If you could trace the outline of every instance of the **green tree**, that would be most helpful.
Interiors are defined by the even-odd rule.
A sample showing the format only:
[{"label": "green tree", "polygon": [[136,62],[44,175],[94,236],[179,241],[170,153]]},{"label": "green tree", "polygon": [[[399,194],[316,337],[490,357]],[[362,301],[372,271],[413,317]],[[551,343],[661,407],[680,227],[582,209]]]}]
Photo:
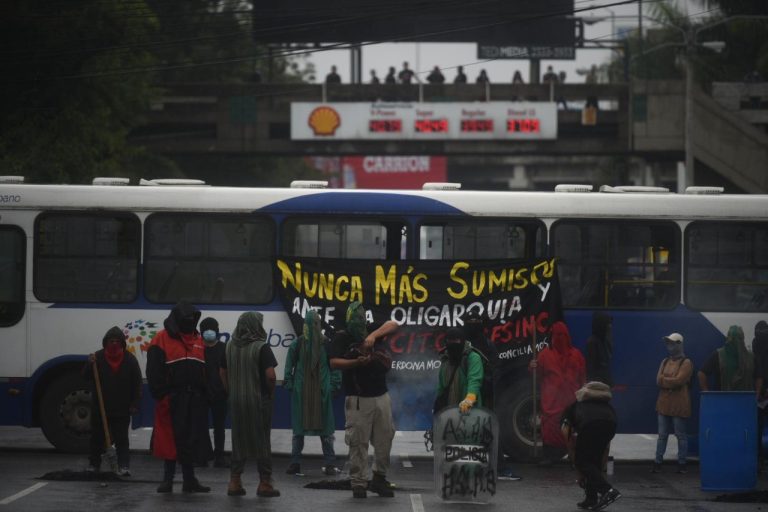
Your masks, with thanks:
[{"label": "green tree", "polygon": [[64,1],[12,0],[0,18],[0,45],[2,49],[2,99],[0,103],[0,164],[3,174],[20,174],[36,182],[84,182],[94,176],[119,174],[125,163],[145,157],[141,151],[126,144],[125,137],[129,130],[140,122],[148,109],[152,91],[149,74],[135,71],[154,65],[152,54],[136,43],[146,41],[157,26],[155,17],[142,0],[68,0]]}]

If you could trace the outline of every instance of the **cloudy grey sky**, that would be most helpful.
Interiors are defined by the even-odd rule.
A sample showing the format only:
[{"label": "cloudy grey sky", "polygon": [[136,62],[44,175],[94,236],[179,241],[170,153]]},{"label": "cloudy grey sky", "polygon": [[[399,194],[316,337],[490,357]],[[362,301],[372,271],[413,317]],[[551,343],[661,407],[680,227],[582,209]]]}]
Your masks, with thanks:
[{"label": "cloudy grey sky", "polygon": [[[520,70],[526,83],[529,82],[529,62],[525,60],[510,60],[478,61],[476,44],[436,43],[388,43],[363,47],[363,80],[368,83],[370,70],[375,69],[378,76],[383,79],[390,65],[400,71],[403,61],[408,61],[411,68],[419,72],[423,81],[435,64],[442,69],[448,83],[452,81],[456,73],[455,67],[462,65],[470,82],[474,82],[481,69],[486,69],[492,83],[510,83],[515,70]],[[589,40],[610,39],[618,38],[625,30],[636,30],[638,26],[638,3],[607,8],[599,6],[614,3],[616,0],[596,0],[592,2],[577,0],[577,7],[595,6],[594,10],[578,13],[579,17],[591,19],[594,23],[585,25],[585,38]],[[542,74],[551,63],[555,71],[566,71],[566,82],[583,82],[585,77],[576,73],[577,69],[587,69],[593,64],[600,64],[610,60],[612,50],[578,49],[574,60],[541,61]],[[316,68],[316,81],[320,82],[329,73],[331,66],[335,65],[344,83],[350,82],[350,52],[346,50],[332,50],[312,54],[308,60],[314,63]],[[711,10],[695,0],[672,0],[691,16],[711,14]],[[643,30],[653,23],[649,20],[643,19]],[[614,26],[618,37],[613,37]]]}]

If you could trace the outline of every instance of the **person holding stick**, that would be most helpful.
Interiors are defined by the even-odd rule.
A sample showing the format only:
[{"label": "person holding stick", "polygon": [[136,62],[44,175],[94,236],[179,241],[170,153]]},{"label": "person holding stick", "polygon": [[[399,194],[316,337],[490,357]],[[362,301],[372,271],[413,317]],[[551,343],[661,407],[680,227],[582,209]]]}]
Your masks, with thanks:
[{"label": "person holding stick", "polygon": [[82,374],[85,380],[93,383],[91,414],[91,433],[89,463],[88,471],[100,471],[102,454],[112,446],[106,446],[106,439],[113,440],[116,447],[118,476],[130,476],[129,438],[128,433],[131,415],[138,412],[141,398],[142,376],[138,362],[134,356],[126,350],[126,338],[120,327],[114,326],[107,331],[102,340],[102,349],[89,355],[87,364],[83,367]]}]

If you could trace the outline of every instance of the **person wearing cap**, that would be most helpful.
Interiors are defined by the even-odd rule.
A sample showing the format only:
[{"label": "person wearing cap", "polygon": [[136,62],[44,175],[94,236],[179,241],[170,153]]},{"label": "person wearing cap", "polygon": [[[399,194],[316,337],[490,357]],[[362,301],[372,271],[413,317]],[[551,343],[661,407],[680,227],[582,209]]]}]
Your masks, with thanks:
[{"label": "person wearing cap", "polygon": [[97,369],[110,436],[115,444],[119,476],[130,476],[129,431],[131,415],[138,413],[141,398],[142,384],[142,374],[137,360],[132,353],[127,350],[126,337],[120,327],[114,326],[107,331],[102,340],[102,349],[88,356],[88,362],[81,372],[86,381],[93,382],[91,413],[91,431],[89,464],[88,471],[99,471],[102,453],[105,449],[105,435],[97,393],[95,391],[95,379],[93,369],[94,363]]},{"label": "person wearing cap", "polygon": [[220,369],[223,365],[225,355],[226,345],[220,341],[219,325],[216,319],[208,317],[201,321],[199,326],[205,348],[205,358],[209,395],[209,408],[212,420],[214,437],[213,466],[219,468],[230,467],[224,456],[225,432],[225,424],[227,413],[227,393],[220,375]]},{"label": "person wearing cap", "polygon": [[[754,359],[745,346],[743,329],[737,325],[733,325],[728,330],[724,346],[713,352],[698,372],[698,380],[702,391],[754,391],[755,387],[754,376]],[[708,385],[710,377],[713,382],[713,386]]]},{"label": "person wearing cap", "polygon": [[673,429],[678,442],[678,449],[677,460],[679,473],[686,473],[687,450],[688,442],[686,430],[686,420],[691,414],[690,384],[693,371],[693,362],[684,355],[683,336],[678,333],[672,333],[662,338],[668,355],[662,361],[658,370],[656,380],[659,391],[656,407],[658,418],[658,437],[654,463],[651,472],[660,472],[670,431]]},{"label": "person wearing cap", "polygon": [[602,471],[604,456],[615,433],[617,424],[616,413],[610,403],[612,397],[610,387],[604,383],[594,381],[586,384],[575,392],[576,401],[564,411],[561,423],[561,433],[568,446],[572,461],[579,473],[579,482],[585,490],[585,499],[577,504],[579,509],[601,510],[621,497],[621,493],[607,482]]}]

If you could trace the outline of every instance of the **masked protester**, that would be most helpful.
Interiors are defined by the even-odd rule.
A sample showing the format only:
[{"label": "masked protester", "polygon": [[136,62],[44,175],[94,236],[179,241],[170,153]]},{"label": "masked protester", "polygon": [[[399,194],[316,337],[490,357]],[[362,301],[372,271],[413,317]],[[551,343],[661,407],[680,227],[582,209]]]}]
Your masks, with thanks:
[{"label": "masked protester", "polygon": [[612,318],[607,314],[599,311],[593,312],[592,325],[592,334],[588,339],[586,343],[586,372],[588,381],[596,381],[603,382],[609,386],[613,385],[611,373],[611,361],[613,349],[612,322]]},{"label": "masked protester", "polygon": [[656,381],[659,388],[659,394],[656,405],[656,410],[658,414],[658,438],[654,464],[651,472],[655,473],[660,471],[670,431],[673,427],[678,441],[678,473],[686,473],[687,446],[686,419],[691,416],[690,384],[693,368],[692,361],[684,356],[683,337],[680,333],[673,333],[663,338],[668,356],[662,361],[658,371]]},{"label": "masked protester", "polygon": [[315,435],[320,437],[324,460],[323,472],[330,477],[340,472],[336,465],[334,442],[335,422],[333,412],[333,393],[341,388],[341,371],[331,370],[325,346],[325,338],[322,333],[319,313],[309,309],[305,315],[302,335],[292,343],[288,350],[284,380],[284,386],[291,394],[291,421],[293,433],[291,462],[286,473],[296,475],[301,473],[300,461],[306,435]]},{"label": "masked protester", "polygon": [[558,321],[552,325],[550,335],[550,345],[539,353],[537,362],[532,360],[528,368],[534,371],[538,371],[540,386],[541,427],[544,456],[543,464],[550,464],[555,460],[562,458],[566,451],[566,445],[560,430],[560,420],[563,412],[573,401],[574,394],[586,381],[585,361],[581,353],[571,345],[571,338],[565,322]]},{"label": "masked protester", "polygon": [[181,464],[183,477],[183,493],[210,492],[210,487],[201,485],[195,476],[194,467],[210,460],[212,453],[208,428],[208,397],[204,345],[196,328],[201,312],[190,303],[182,301],[175,306],[164,322],[164,328],[153,338],[147,353],[147,378],[151,394],[156,401],[155,410],[155,422],[151,442],[152,454],[165,460],[163,481],[157,489],[160,494],[172,492],[177,460]]},{"label": "masked protester", "polygon": [[[712,390],[717,391],[753,391],[755,386],[754,375],[754,360],[747,350],[744,341],[743,329],[739,326],[733,325],[728,330],[724,346],[714,351],[698,372],[698,380],[702,391]],[[709,384],[710,377],[714,383],[711,389]]]},{"label": "masked protester", "polygon": [[472,344],[464,340],[464,334],[460,328],[451,328],[445,334],[445,347],[442,353],[438,382],[437,392],[438,396],[445,394],[447,398],[446,405],[458,405],[462,413],[467,413],[474,405],[482,405],[481,388],[483,380],[483,369],[482,356],[472,348]]},{"label": "masked protester", "polygon": [[263,326],[263,314],[256,312],[245,312],[240,317],[231,339],[227,344],[225,365],[222,369],[222,376],[227,384],[232,424],[232,455],[230,481],[227,492],[229,496],[243,496],[246,492],[242,485],[241,478],[247,459],[255,459],[260,480],[256,495],[263,497],[278,497],[280,493],[274,486],[272,475],[271,450],[271,434],[272,412],[276,379],[275,369],[277,362],[270,346],[266,341],[266,332]]},{"label": "masked protester", "polygon": [[[466,338],[471,344],[473,348],[483,356],[483,382],[480,393],[484,406],[497,412],[495,400],[495,389],[496,369],[498,361],[498,352],[495,346],[486,336],[482,317],[476,310],[472,309],[465,313],[462,319],[464,323],[463,331]],[[497,478],[501,480],[518,481],[522,479],[507,462],[501,445],[498,451],[497,472]]]},{"label": "masked protester", "polygon": [[761,320],[755,326],[755,335],[752,342],[752,350],[754,357],[755,387],[758,403],[762,405],[758,407],[757,415],[758,417],[758,427],[757,431],[758,439],[758,468],[760,472],[764,464],[764,459],[762,447],[762,436],[763,430],[768,422],[768,408],[764,406],[768,395],[766,388],[766,384],[768,384],[768,322]]},{"label": "masked protester", "polygon": [[580,475],[579,481],[585,490],[585,499],[577,504],[579,509],[601,510],[621,497],[621,493],[607,482],[602,471],[602,462],[611,440],[615,435],[617,423],[615,411],[609,402],[612,398],[609,386],[601,382],[589,382],[575,392],[576,401],[565,410],[561,425],[562,435],[567,442],[574,464]]},{"label": "masked protester", "polygon": [[[352,302],[346,311],[346,329],[336,333],[333,339],[330,360],[331,368],[343,371],[342,382],[345,393],[345,441],[349,448],[350,474],[354,498],[367,498],[366,487],[380,496],[393,498],[394,494],[386,476],[390,462],[390,452],[395,430],[386,380],[386,374],[391,365],[391,359],[379,342],[381,338],[396,331],[400,327],[391,319],[369,333],[366,325],[365,310],[360,302]],[[369,443],[373,444],[374,454],[373,477],[369,486],[367,480]]]},{"label": "masked protester", "polygon": [[225,344],[220,341],[219,324],[214,318],[208,317],[200,322],[200,331],[205,347],[205,353],[206,373],[208,378],[209,408],[213,424],[214,439],[213,466],[219,468],[230,467],[224,456],[225,432],[225,424],[227,412],[227,393],[220,376],[220,371],[225,355]]},{"label": "masked protester", "polygon": [[98,398],[95,388],[93,366],[95,362],[98,373],[110,436],[116,446],[118,470],[119,476],[130,476],[129,432],[130,416],[138,412],[141,398],[142,384],[142,377],[139,365],[134,355],[126,350],[126,338],[122,330],[116,326],[108,330],[102,340],[102,349],[88,356],[88,362],[81,371],[86,381],[93,382],[91,413],[91,431],[89,465],[88,471],[100,471],[101,456],[105,449],[105,435]]}]

